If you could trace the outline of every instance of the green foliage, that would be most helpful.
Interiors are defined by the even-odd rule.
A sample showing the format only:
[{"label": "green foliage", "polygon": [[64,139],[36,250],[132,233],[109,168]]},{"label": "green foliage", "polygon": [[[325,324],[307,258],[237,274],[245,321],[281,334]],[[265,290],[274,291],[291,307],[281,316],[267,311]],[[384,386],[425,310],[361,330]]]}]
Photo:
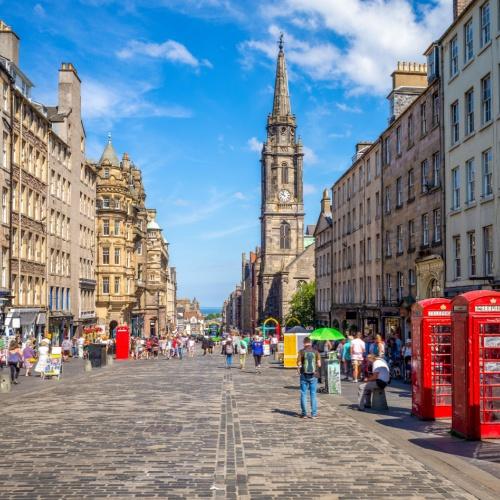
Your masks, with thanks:
[{"label": "green foliage", "polygon": [[211,313],[205,316],[206,321],[207,320],[215,320],[219,318],[220,316],[220,314],[218,313]]},{"label": "green foliage", "polygon": [[296,291],[291,300],[289,313],[287,319],[293,317],[297,318],[303,327],[313,326],[315,318],[315,282],[305,283]]}]

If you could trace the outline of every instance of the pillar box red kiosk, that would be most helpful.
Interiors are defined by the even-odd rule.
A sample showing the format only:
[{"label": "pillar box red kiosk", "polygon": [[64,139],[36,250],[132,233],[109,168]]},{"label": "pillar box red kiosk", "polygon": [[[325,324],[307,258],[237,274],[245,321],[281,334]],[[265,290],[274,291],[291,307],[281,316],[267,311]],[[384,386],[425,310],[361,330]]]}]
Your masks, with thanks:
[{"label": "pillar box red kiosk", "polygon": [[128,325],[121,325],[116,328],[115,351],[116,359],[128,359],[129,355],[130,336],[129,329]]},{"label": "pillar box red kiosk", "polygon": [[421,419],[450,418],[451,414],[452,395],[451,354],[451,300],[443,298],[433,298],[420,301],[412,306],[412,414]]},{"label": "pillar box red kiosk", "polygon": [[452,431],[468,439],[500,438],[500,292],[481,290],[466,293],[454,298],[452,302],[452,316],[453,390]]}]

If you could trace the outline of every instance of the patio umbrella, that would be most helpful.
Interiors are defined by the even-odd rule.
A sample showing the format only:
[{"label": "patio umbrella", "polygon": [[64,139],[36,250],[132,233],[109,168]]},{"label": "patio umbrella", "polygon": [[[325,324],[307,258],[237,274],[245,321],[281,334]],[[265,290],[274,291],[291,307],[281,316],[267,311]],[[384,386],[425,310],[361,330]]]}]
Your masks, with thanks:
[{"label": "patio umbrella", "polygon": [[287,328],[286,333],[307,333],[308,331],[308,330],[301,326],[295,326],[290,329],[288,329]]},{"label": "patio umbrella", "polygon": [[345,339],[344,335],[338,330],[333,328],[328,328],[325,327],[314,330],[311,334],[310,337],[311,340],[323,341],[332,340],[341,340]]}]

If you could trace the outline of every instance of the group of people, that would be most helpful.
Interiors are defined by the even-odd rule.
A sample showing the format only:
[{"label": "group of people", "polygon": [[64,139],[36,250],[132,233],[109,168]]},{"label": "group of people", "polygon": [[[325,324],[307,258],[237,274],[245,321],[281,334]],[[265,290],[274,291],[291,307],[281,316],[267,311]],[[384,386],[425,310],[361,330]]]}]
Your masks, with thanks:
[{"label": "group of people", "polygon": [[348,335],[347,339],[340,341],[336,348],[338,358],[341,362],[343,379],[358,382],[369,374],[371,363],[369,358],[369,354],[385,360],[389,367],[389,372],[393,374],[393,377],[402,379],[406,382],[410,382],[411,368],[411,340],[407,340],[405,344],[401,341],[399,334],[393,333],[385,343],[381,335],[373,336],[369,334],[364,335],[359,331],[354,335]]},{"label": "group of people", "polygon": [[130,349],[131,353],[133,359],[157,359],[162,356],[168,359],[177,358],[181,360],[185,357],[194,357],[195,353],[195,340],[192,336],[188,336],[184,334],[178,334],[174,335],[164,335],[159,337],[155,335],[147,338],[139,337],[131,337]]},{"label": "group of people", "polygon": [[225,355],[226,359],[226,368],[229,369],[232,367],[234,355],[238,355],[239,359],[239,367],[242,371],[245,368],[248,352],[251,351],[254,359],[255,369],[259,375],[261,371],[262,358],[264,354],[264,338],[257,333],[252,337],[249,335],[237,336],[232,332],[221,341],[221,354]]}]

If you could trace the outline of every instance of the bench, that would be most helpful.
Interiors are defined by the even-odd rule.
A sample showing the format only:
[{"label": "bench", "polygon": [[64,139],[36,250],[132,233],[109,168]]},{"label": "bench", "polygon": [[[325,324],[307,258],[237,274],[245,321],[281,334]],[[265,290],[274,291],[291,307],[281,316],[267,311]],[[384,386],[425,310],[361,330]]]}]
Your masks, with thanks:
[{"label": "bench", "polygon": [[386,411],[388,410],[388,406],[385,391],[385,389],[377,388],[372,390],[372,410]]}]

